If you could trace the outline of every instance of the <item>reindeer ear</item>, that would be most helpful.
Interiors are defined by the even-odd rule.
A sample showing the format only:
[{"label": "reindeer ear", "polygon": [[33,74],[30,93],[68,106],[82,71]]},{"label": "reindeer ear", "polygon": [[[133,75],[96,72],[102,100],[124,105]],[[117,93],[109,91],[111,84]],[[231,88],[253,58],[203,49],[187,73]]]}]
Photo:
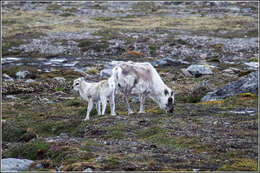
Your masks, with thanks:
[{"label": "reindeer ear", "polygon": [[165,95],[168,95],[169,93],[167,89],[165,89],[164,92]]}]

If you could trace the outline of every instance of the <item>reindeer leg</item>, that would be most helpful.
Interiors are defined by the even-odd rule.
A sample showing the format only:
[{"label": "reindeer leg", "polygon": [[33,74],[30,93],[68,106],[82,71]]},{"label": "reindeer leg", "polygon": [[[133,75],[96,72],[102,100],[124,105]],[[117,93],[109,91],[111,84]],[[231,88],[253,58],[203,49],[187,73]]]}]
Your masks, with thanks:
[{"label": "reindeer leg", "polygon": [[128,93],[124,93],[124,98],[127,105],[128,113],[129,114],[133,114],[134,113],[133,110],[132,110],[128,100]]},{"label": "reindeer leg", "polygon": [[100,101],[97,101],[96,105],[96,109],[98,113],[98,115],[101,115],[101,107],[100,103],[101,105]]},{"label": "reindeer leg", "polygon": [[115,91],[113,91],[112,95],[110,97],[110,102],[109,100],[110,104],[110,107],[111,115],[116,115],[115,110],[115,98],[114,100],[115,95]]},{"label": "reindeer leg", "polygon": [[138,113],[145,113],[144,108],[145,97],[144,94],[139,94],[140,105],[140,109]]},{"label": "reindeer leg", "polygon": [[106,97],[102,97],[101,99],[102,105],[102,115],[106,114],[105,113],[107,101]]},{"label": "reindeer leg", "polygon": [[89,120],[89,115],[93,107],[93,100],[91,99],[89,99],[88,103],[88,107],[86,116],[84,120],[84,121]]}]

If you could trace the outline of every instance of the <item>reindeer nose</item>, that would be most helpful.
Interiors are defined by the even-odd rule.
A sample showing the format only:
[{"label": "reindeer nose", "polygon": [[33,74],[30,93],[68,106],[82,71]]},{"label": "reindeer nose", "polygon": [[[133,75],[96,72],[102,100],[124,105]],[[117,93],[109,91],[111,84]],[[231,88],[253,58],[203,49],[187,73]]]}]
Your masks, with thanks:
[{"label": "reindeer nose", "polygon": [[174,109],[173,107],[168,111],[171,113],[173,113]]},{"label": "reindeer nose", "polygon": [[168,103],[171,104],[172,104],[173,100],[171,97],[169,98],[168,99]]}]

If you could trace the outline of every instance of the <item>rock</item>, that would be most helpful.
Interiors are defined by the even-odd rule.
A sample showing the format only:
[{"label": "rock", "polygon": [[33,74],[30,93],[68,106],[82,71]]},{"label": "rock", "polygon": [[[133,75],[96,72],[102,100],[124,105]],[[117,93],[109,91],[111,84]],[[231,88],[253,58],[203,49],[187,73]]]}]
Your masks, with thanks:
[{"label": "rock", "polygon": [[67,80],[63,77],[55,77],[52,79],[63,82],[63,81]]},{"label": "rock", "polygon": [[17,74],[16,75],[18,79],[23,79],[27,77],[28,76],[30,75],[28,74],[32,74],[28,71],[19,71],[15,73]]},{"label": "rock", "polygon": [[29,83],[35,82],[35,80],[31,79],[29,79],[24,82]]},{"label": "rock", "polygon": [[207,58],[207,54],[202,54],[201,53],[200,58],[205,59]]},{"label": "rock", "polygon": [[171,58],[164,58],[162,59],[161,59],[151,62],[152,65],[156,67],[159,66],[165,65],[169,65],[170,67],[170,65],[175,66],[185,65],[189,65],[190,63],[186,61],[173,59]]},{"label": "rock", "polygon": [[12,95],[7,95],[6,97],[10,99],[19,99],[19,98]]},{"label": "rock", "polygon": [[2,75],[2,79],[5,81],[14,81],[14,79],[7,74],[5,73]]},{"label": "rock", "polygon": [[40,98],[40,101],[44,102],[46,104],[50,104],[54,102],[46,98]]},{"label": "rock", "polygon": [[91,168],[88,168],[83,171],[84,172],[93,172]]},{"label": "rock", "polygon": [[186,69],[190,74],[191,74],[195,76],[195,77],[203,75],[210,75],[214,73],[210,70],[210,68],[204,65],[192,65],[190,66]]},{"label": "rock", "polygon": [[256,70],[259,68],[259,63],[257,62],[250,62],[246,63],[243,63],[249,67],[249,69]]},{"label": "rock", "polygon": [[23,171],[28,170],[30,166],[34,161],[25,159],[8,158],[4,158],[6,159],[2,159],[2,171]]},{"label": "rock", "polygon": [[100,76],[103,77],[110,77],[112,73],[112,69],[104,69],[100,71]]},{"label": "rock", "polygon": [[184,75],[188,77],[191,77],[192,76],[186,69],[182,68],[181,70]]},{"label": "rock", "polygon": [[111,66],[115,66],[125,61],[111,61],[110,64]]},{"label": "rock", "polygon": [[2,64],[11,63],[18,61],[24,58],[9,57],[6,58],[2,58]]},{"label": "rock", "polygon": [[252,93],[256,95],[258,95],[258,72],[256,71],[257,72],[252,72],[236,81],[231,82],[227,84],[222,87],[217,89],[214,91],[208,93],[200,100],[203,101],[212,101],[222,99],[224,99],[230,96],[234,96],[241,93]]}]

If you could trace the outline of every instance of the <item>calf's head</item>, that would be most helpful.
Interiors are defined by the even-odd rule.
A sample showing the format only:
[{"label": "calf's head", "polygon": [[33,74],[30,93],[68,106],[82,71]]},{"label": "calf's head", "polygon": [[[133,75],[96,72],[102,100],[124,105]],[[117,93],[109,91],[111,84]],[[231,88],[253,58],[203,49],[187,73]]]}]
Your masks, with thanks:
[{"label": "calf's head", "polygon": [[79,91],[81,81],[85,79],[81,78],[77,78],[79,79],[75,79],[73,83],[73,90],[75,91]]}]

